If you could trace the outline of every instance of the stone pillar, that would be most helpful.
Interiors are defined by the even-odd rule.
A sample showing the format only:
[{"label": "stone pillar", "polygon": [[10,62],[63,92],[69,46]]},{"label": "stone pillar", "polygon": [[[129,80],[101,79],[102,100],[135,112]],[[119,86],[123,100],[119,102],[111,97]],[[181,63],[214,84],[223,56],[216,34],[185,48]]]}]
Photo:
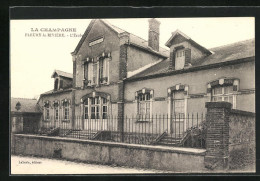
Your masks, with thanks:
[{"label": "stone pillar", "polygon": [[[119,70],[118,93],[118,103],[117,101],[118,107],[118,126],[117,124],[118,131],[120,134],[120,141],[123,142],[124,140],[124,80],[127,76],[127,47],[128,45],[123,44],[121,45],[120,45],[120,49],[119,66]],[[128,33],[127,35],[120,37],[120,44],[123,43],[128,37]]]},{"label": "stone pillar", "polygon": [[231,103],[225,102],[206,102],[207,113],[206,122],[207,127],[206,138],[206,150],[205,163],[205,167],[211,169],[215,169],[224,170],[228,168],[229,146],[229,116],[231,109]]}]

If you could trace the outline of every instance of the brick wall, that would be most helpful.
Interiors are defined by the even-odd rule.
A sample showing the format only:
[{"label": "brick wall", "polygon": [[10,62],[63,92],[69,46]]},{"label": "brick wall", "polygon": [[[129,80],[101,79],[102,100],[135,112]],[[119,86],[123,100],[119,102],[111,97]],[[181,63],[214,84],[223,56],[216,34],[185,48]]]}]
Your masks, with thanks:
[{"label": "brick wall", "polygon": [[206,139],[206,146],[205,167],[211,169],[218,169],[222,170],[229,169],[245,169],[249,166],[250,171],[255,168],[255,138],[255,114],[248,112],[236,110],[231,110],[231,103],[225,102],[207,102],[206,105],[207,111],[206,124],[207,128]]}]

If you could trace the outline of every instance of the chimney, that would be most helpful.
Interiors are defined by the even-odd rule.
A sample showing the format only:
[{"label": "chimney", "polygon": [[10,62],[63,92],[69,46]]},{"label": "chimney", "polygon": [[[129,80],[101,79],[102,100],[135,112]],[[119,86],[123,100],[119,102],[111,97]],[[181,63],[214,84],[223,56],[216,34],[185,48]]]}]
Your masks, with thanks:
[{"label": "chimney", "polygon": [[148,46],[152,48],[153,50],[158,51],[159,51],[159,36],[160,32],[159,30],[160,22],[154,18],[148,20],[149,24],[148,41]]}]

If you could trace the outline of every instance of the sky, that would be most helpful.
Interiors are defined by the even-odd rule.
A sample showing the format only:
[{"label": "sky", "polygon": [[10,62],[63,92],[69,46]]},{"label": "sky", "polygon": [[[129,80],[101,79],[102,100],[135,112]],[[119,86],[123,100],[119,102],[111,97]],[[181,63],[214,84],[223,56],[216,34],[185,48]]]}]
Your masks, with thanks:
[{"label": "sky", "polygon": [[[37,98],[40,94],[53,89],[54,85],[54,81],[51,76],[55,69],[67,72],[72,73],[72,59],[71,52],[73,52],[83,34],[91,21],[90,19],[62,19],[57,20],[10,20],[10,57],[11,91],[11,97],[32,98]],[[211,48],[253,38],[255,37],[255,22],[253,17],[239,17],[233,18],[156,18],[161,22],[160,27],[160,46],[168,49],[165,44],[170,37],[172,32],[178,29],[195,41],[206,48]],[[148,38],[148,19],[144,18],[138,19],[106,19],[112,24],[120,28],[147,40]],[[51,28],[67,28],[74,29],[75,32],[66,32],[64,37],[43,37],[43,33],[47,34],[47,32],[41,32]],[[34,35],[41,33],[41,37]],[[71,37],[71,34],[78,35]]]}]

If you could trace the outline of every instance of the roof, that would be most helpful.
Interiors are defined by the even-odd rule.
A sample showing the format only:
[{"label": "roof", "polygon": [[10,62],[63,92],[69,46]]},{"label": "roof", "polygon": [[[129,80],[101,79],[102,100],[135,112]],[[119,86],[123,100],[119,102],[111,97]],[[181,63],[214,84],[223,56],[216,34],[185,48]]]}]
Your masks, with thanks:
[{"label": "roof", "polygon": [[204,65],[217,63],[230,61],[238,59],[242,59],[244,58],[251,57],[255,56],[255,40],[253,39],[249,39],[251,40],[247,40],[234,43],[218,47],[213,48],[209,49],[213,52],[213,54],[199,61],[198,65]]},{"label": "roof", "polygon": [[193,40],[188,36],[179,30],[178,29],[174,32],[172,32],[172,35],[169,39],[165,44],[168,48],[169,47],[171,46],[171,42],[177,35],[181,35],[182,36],[188,41],[196,47],[205,53],[209,55],[212,53],[207,49],[204,47],[200,45],[196,42]]},{"label": "roof", "polygon": [[73,74],[58,70],[54,70],[54,71],[51,77],[54,78],[55,72],[58,76],[62,76],[68,78],[73,79]]},{"label": "roof", "polygon": [[40,95],[40,96],[52,94],[56,94],[66,92],[72,91],[72,88],[68,88],[60,90],[55,90],[53,89],[45,92]]},{"label": "roof", "polygon": [[[110,28],[112,30],[119,35],[119,34],[124,33],[128,33],[129,35],[129,43],[135,46],[143,48],[151,52],[152,53],[158,54],[164,57],[169,57],[169,50],[165,49],[166,48],[159,47],[159,52],[158,52],[154,50],[150,47],[148,45],[148,41],[143,39],[122,29],[118,27],[113,25],[106,20],[100,19],[100,21]],[[82,37],[77,46],[72,54],[76,54],[79,50],[85,39],[90,31],[96,20],[92,20],[89,25]]]},{"label": "roof", "polygon": [[[247,40],[234,43],[214,48],[210,49],[211,52],[212,50],[212,54],[208,56],[197,61],[197,63],[193,65],[189,68],[196,67],[207,65],[211,65],[219,63],[227,62],[232,61],[239,60],[255,56],[255,40],[253,39],[249,39],[251,40]],[[177,71],[175,70],[169,70],[169,59],[167,59],[131,77],[129,80],[137,78],[146,77],[153,75],[157,75],[165,73]]]},{"label": "roof", "polygon": [[26,112],[35,113],[39,113],[41,112],[39,107],[37,103],[37,99],[20,98],[11,98],[11,111],[13,112],[17,112],[17,109],[15,108],[18,102],[19,102],[21,106],[19,110],[19,112]]},{"label": "roof", "polygon": [[130,33],[129,43],[133,45],[141,47],[153,53],[158,53],[163,56],[165,57],[169,57],[169,50],[165,49],[166,48],[159,47],[159,52],[158,52],[154,50],[149,46],[148,45],[148,41],[141,38],[135,35]]}]

